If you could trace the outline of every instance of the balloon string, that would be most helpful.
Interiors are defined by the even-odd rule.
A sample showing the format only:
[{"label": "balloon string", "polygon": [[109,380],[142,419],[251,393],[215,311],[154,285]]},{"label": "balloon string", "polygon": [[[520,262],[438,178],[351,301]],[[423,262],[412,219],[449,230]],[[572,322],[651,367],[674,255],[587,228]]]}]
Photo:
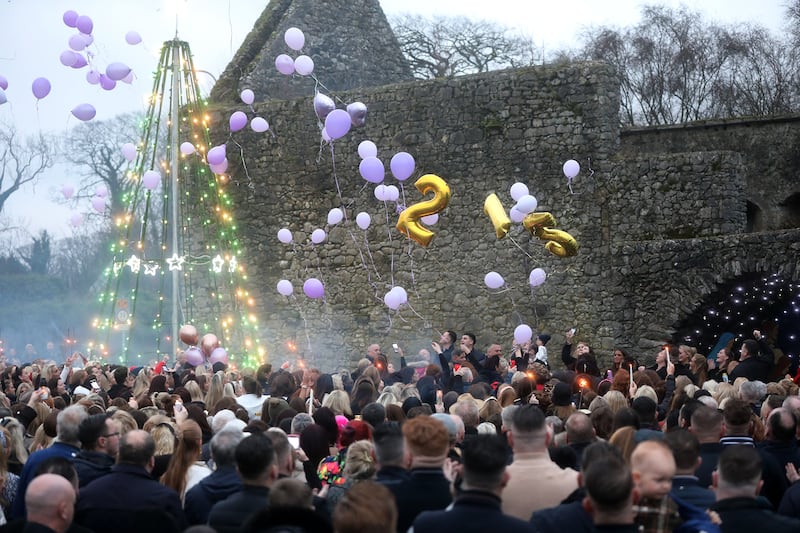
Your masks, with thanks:
[{"label": "balloon string", "polygon": [[346,105],[346,102],[334,94],[332,92],[327,86],[318,79],[314,73],[311,73],[310,76],[315,82],[315,86],[314,87],[315,93],[318,92],[318,88],[321,87],[327,92],[332,94],[334,99],[340,102],[341,104]]},{"label": "balloon string", "polygon": [[411,304],[407,302],[406,304],[413,313],[419,318],[423,321],[423,328],[426,329],[432,326],[429,320],[425,317],[418,313]]},{"label": "balloon string", "polygon": [[[534,287],[532,285],[530,288],[531,292],[531,296],[532,308],[534,312],[534,313],[536,328],[539,329],[539,320],[537,308],[536,304]],[[521,316],[520,318],[520,323],[521,321]]]},{"label": "balloon string", "polygon": [[231,133],[230,139],[239,149],[240,157],[243,168],[248,181],[247,188],[253,193],[255,192],[256,188],[250,175],[247,166],[243,148],[232,136]]},{"label": "balloon string", "polygon": [[308,324],[307,319],[304,312],[299,304],[297,297],[292,293],[291,298],[295,306],[303,321],[304,327],[304,331],[307,341],[309,353],[313,353],[310,337],[308,329]]},{"label": "balloon string", "polygon": [[375,271],[376,275],[378,279],[382,279],[378,271],[373,258],[367,237],[366,230],[364,230],[364,244],[372,266]]},{"label": "balloon string", "polygon": [[[373,281],[371,272],[369,268],[366,263],[363,252],[352,231],[348,230],[348,232],[356,247],[359,253],[362,265],[367,274],[368,280],[368,284],[377,290],[377,285]],[[366,232],[365,234],[365,242],[366,240]],[[379,280],[380,278],[379,274],[378,276]],[[368,242],[367,245],[368,248]]]},{"label": "balloon string", "polygon": [[533,259],[533,257],[519,245],[515,239],[510,235],[508,235],[508,239],[521,251],[530,259]]},{"label": "balloon string", "polygon": [[393,288],[395,286],[394,275],[394,251],[392,239],[392,233],[389,215],[388,210],[388,206],[386,200],[383,201],[385,211],[389,244],[391,252],[391,261],[390,266],[391,280],[391,284]]}]

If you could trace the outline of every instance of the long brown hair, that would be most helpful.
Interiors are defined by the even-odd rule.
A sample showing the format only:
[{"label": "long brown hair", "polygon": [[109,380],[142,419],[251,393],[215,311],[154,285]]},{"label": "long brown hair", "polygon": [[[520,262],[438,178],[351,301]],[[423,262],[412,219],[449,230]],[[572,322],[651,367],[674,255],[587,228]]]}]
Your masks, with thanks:
[{"label": "long brown hair", "polygon": [[194,421],[190,419],[180,424],[179,429],[180,436],[178,444],[171,458],[167,468],[160,480],[162,484],[175,490],[178,494],[182,495],[186,484],[187,473],[192,464],[201,457],[202,437],[202,433],[199,425]]}]

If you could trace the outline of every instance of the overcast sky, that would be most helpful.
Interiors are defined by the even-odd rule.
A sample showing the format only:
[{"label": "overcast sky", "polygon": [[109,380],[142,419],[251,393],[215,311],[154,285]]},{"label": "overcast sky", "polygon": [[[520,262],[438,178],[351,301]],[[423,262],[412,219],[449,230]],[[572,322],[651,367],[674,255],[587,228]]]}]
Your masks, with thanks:
[{"label": "overcast sky", "polygon": [[[267,0],[4,0],[0,5],[0,74],[8,80],[7,103],[0,106],[0,121],[14,124],[22,132],[29,134],[44,131],[66,134],[78,121],[69,114],[72,108],[81,103],[91,103],[97,110],[97,119],[107,119],[120,113],[146,110],[144,95],[152,88],[152,75],[162,43],[176,35],[190,43],[196,68],[211,73],[199,75],[201,85],[208,90],[214,77],[219,76],[267,4]],[[679,7],[682,2],[667,0],[657,2],[630,0],[559,0],[551,2],[535,0],[380,0],[387,16],[409,13],[424,15],[464,16],[475,19],[489,19],[523,32],[547,51],[576,46],[582,27],[608,25],[622,27],[636,24],[642,4],[659,4]],[[89,205],[57,206],[51,202],[64,183],[77,184],[77,180],[60,172],[52,172],[36,186],[14,194],[4,209],[4,215],[24,220],[34,235],[43,228],[58,236],[70,235],[69,218],[73,211],[89,211]],[[130,85],[121,83],[111,92],[85,82],[86,69],[76,70],[63,66],[59,60],[61,52],[68,49],[67,41],[76,31],[62,23],[62,15],[68,8],[90,17],[94,22],[92,52],[99,67],[119,61],[132,67],[136,77]],[[786,0],[704,0],[684,3],[704,14],[707,19],[725,23],[757,22],[777,32],[782,30]],[[31,82],[38,77],[47,77],[53,86],[50,95],[37,103],[31,92]],[[126,43],[125,36],[128,31],[137,31],[144,41],[134,47]]]}]

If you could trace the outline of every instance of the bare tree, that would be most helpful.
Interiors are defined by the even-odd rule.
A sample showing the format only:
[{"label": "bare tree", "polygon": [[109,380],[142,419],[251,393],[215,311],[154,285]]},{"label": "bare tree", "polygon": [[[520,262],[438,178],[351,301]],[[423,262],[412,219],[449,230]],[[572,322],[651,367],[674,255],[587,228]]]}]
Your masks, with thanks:
[{"label": "bare tree", "polygon": [[503,26],[487,21],[474,21],[461,17],[439,17],[431,19],[410,15],[406,15],[392,20],[392,26],[405,56],[408,60],[416,77],[422,79],[449,77],[510,67],[533,65],[536,51],[531,39],[512,32]]},{"label": "bare tree", "polygon": [[35,182],[45,170],[52,166],[54,153],[53,140],[43,135],[21,140],[14,126],[0,124],[0,211],[1,213],[7,200],[25,184]]},{"label": "bare tree", "polygon": [[93,121],[80,124],[73,129],[65,140],[64,156],[71,163],[81,168],[84,179],[76,197],[91,197],[98,185],[103,184],[107,187],[111,201],[111,212],[116,215],[124,212],[126,208],[125,199],[135,183],[125,172],[129,164],[121,153],[121,145],[125,143],[139,144],[142,132],[140,126],[143,118],[140,114],[129,113],[121,115],[105,121]]}]

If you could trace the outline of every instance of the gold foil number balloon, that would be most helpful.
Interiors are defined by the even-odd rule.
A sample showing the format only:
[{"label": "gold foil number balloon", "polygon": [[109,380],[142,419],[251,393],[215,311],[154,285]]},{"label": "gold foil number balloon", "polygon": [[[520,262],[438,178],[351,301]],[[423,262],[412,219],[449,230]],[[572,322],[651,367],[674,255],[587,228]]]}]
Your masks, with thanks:
[{"label": "gold foil number balloon", "polygon": [[450,188],[442,178],[432,174],[427,174],[419,178],[415,183],[416,188],[424,195],[435,193],[433,198],[410,206],[402,212],[396,225],[397,230],[426,248],[435,234],[420,223],[420,218],[435,214],[446,208],[449,203],[451,196]]},{"label": "gold foil number balloon", "polygon": [[569,233],[559,230],[553,228],[556,223],[554,216],[548,212],[543,212],[539,213],[532,213],[526,216],[523,222],[524,227],[539,239],[547,241],[545,248],[550,252],[560,257],[569,257],[577,254],[578,244],[576,240]]}]

